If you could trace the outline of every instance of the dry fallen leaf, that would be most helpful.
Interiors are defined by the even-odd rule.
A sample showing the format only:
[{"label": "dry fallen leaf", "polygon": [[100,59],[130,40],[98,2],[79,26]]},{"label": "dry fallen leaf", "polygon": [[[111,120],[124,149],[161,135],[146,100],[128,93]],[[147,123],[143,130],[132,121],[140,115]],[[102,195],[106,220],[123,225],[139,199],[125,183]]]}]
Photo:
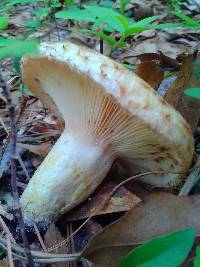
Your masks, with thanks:
[{"label": "dry fallen leaf", "polygon": [[136,73],[136,74],[144,80],[149,84],[150,84],[152,88],[157,89],[162,80],[163,80],[164,74],[163,70],[160,67],[155,61],[144,61],[137,64]]},{"label": "dry fallen leaf", "polygon": [[191,55],[182,60],[184,61],[175,81],[167,91],[164,97],[166,101],[172,105],[173,106],[179,111],[189,124],[191,127],[192,131],[195,131],[196,127],[197,127],[200,115],[200,106],[199,101],[185,95],[184,92],[185,89],[191,87],[199,87],[200,85],[197,81],[192,71],[192,68],[193,56]]},{"label": "dry fallen leaf", "polygon": [[110,213],[127,211],[140,202],[140,199],[135,195],[122,186],[112,197],[107,205],[100,210],[99,209],[99,208],[109,197],[113,189],[118,183],[116,183],[112,181],[105,180],[98,188],[94,194],[85,202],[67,214],[66,219],[67,221],[71,221],[97,215]]},{"label": "dry fallen leaf", "polygon": [[19,147],[25,148],[26,149],[33,153],[44,157],[45,156],[46,156],[52,147],[53,145],[49,142],[45,142],[47,143],[42,143],[38,145],[27,144],[23,143],[17,143]]},{"label": "dry fallen leaf", "polygon": [[197,236],[200,236],[200,195],[180,197],[169,193],[157,192],[147,197],[145,201],[138,204],[117,221],[109,225],[93,238],[84,251],[83,256],[95,264],[95,267],[116,267],[120,259],[130,251],[135,245],[140,244],[159,235],[163,235],[167,233],[188,227],[195,227]]},{"label": "dry fallen leaf", "polygon": [[3,267],[9,267],[10,266],[8,257],[7,257],[2,260],[0,260],[0,266]]},{"label": "dry fallen leaf", "polygon": [[[44,239],[44,243],[47,248],[47,249],[52,247],[63,241],[64,239],[61,235],[58,229],[53,222],[49,227],[45,235]],[[67,253],[67,251],[68,249],[66,244],[65,243],[60,247],[58,248],[53,251],[55,253]],[[52,264],[49,266],[54,267],[66,267],[66,263],[58,263],[56,264]]]}]

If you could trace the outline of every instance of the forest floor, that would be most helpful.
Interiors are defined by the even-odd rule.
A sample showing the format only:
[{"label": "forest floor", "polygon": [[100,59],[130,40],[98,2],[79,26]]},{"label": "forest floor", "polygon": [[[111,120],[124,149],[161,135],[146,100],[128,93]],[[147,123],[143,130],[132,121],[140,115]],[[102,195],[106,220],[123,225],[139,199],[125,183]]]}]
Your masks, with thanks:
[{"label": "forest floor", "polygon": [[[1,40],[10,39],[36,40],[40,42],[60,42],[69,41],[89,47],[110,57],[134,72],[146,81],[176,109],[180,112],[190,126],[195,140],[195,156],[192,169],[185,176],[185,184],[169,192],[165,189],[156,189],[143,183],[136,179],[119,186],[122,181],[129,178],[129,174],[116,161],[113,165],[105,180],[86,201],[54,222],[45,230],[36,225],[31,229],[26,229],[31,250],[42,251],[43,255],[38,254],[33,258],[39,261],[34,266],[57,266],[61,267],[92,266],[103,267],[118,266],[119,261],[133,248],[155,237],[189,227],[194,227],[198,238],[200,234],[200,194],[199,170],[200,132],[200,104],[199,100],[186,96],[184,90],[191,87],[200,88],[200,59],[199,55],[200,43],[200,1],[185,1],[183,5],[178,1],[136,1],[132,0],[126,5],[125,14],[135,21],[141,20],[151,16],[158,16],[156,23],[168,23],[172,24],[181,23],[186,23],[189,27],[178,28],[174,26],[159,29],[153,28],[130,35],[125,40],[125,47],[115,47],[110,55],[110,44],[105,40],[100,42],[97,35],[82,32],[81,29],[90,29],[91,23],[78,21],[71,19],[63,19],[55,18],[55,13],[67,8],[65,3],[51,8],[51,4],[59,1],[46,1],[46,6],[41,2],[20,3],[20,1],[2,1],[0,8],[0,58],[2,49],[7,45]],[[23,84],[20,71],[20,56],[15,56],[13,52],[16,46],[10,46],[11,53],[1,59],[1,73],[11,90],[12,99],[16,105],[17,147],[17,185],[20,196],[26,187],[33,174],[53,146],[63,130],[53,113],[45,109],[43,105]],[[0,266],[4,267],[13,266],[26,266],[25,261],[19,257],[24,257],[23,244],[15,214],[13,211],[14,207],[11,184],[11,174],[10,161],[12,145],[9,111],[5,95],[0,87],[0,176],[1,180],[0,195],[0,223],[1,227],[0,245]],[[187,256],[182,259],[183,265],[167,265],[170,266],[192,266],[195,249]],[[66,263],[67,253],[89,260],[80,262],[74,261]],[[119,4],[111,1],[102,1],[93,5],[109,5],[119,10]],[[196,25],[190,21],[182,20],[172,12],[179,12],[196,21]],[[120,32],[114,31],[109,35],[117,41],[120,37]],[[8,25],[4,27],[1,23],[1,17]],[[13,4],[5,11],[3,7],[9,4]],[[53,256],[57,263],[50,262]],[[139,266],[134,264],[121,266]],[[163,266],[155,264],[146,266]],[[101,210],[98,207],[105,203]],[[199,244],[197,238],[195,247]],[[4,17],[6,12],[7,22]],[[72,1],[71,5],[77,5]],[[63,254],[63,258],[57,254]],[[50,253],[54,253],[51,258]]]}]

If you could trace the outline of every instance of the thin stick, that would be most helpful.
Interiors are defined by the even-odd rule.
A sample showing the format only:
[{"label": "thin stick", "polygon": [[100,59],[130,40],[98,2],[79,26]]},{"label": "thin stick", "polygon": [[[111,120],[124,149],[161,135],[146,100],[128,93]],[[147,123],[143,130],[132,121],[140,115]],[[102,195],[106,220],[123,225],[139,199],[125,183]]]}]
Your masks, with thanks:
[{"label": "thin stick", "polygon": [[28,180],[29,181],[31,179],[27,170],[20,155],[19,153],[17,156],[17,157],[20,164],[26,177]]},{"label": "thin stick", "polygon": [[36,225],[36,224],[33,223],[33,226],[36,234],[41,246],[45,253],[46,251],[47,253],[47,249],[43,241],[39,231]]},{"label": "thin stick", "polygon": [[104,54],[104,44],[103,39],[100,39],[100,53],[103,54]]},{"label": "thin stick", "polygon": [[153,170],[155,171],[150,171],[138,174],[128,178],[116,186],[114,188],[108,197],[96,210],[95,214],[92,215],[85,220],[72,234],[62,241],[54,246],[53,246],[49,248],[48,249],[49,252],[58,248],[65,244],[67,241],[68,243],[70,239],[80,231],[80,229],[82,229],[84,225],[102,209],[104,208],[107,203],[108,205],[108,203],[110,199],[117,190],[126,183],[130,181],[134,180],[143,176],[154,174],[161,174],[174,173],[178,173],[180,172],[169,171]]},{"label": "thin stick", "polygon": [[10,131],[11,145],[11,181],[12,193],[14,201],[14,207],[19,225],[23,241],[25,253],[27,257],[29,267],[34,266],[29,244],[25,229],[24,221],[23,218],[21,208],[20,209],[19,197],[16,178],[16,164],[17,160],[16,147],[17,134],[16,133],[16,122],[15,105],[12,100],[10,89],[3,78],[1,72],[0,74],[0,87],[3,89],[4,95],[6,98],[10,117],[11,133]]},{"label": "thin stick", "polygon": [[2,125],[7,135],[9,134],[9,132],[5,124],[4,123],[3,119],[1,118],[0,117],[0,122]]},{"label": "thin stick", "polygon": [[193,187],[197,182],[200,178],[200,164],[199,166],[200,160],[200,156],[198,156],[198,158],[194,167],[193,167],[191,172],[182,188],[179,194],[179,196],[187,196],[190,192]]},{"label": "thin stick", "polygon": [[7,247],[8,256],[9,262],[9,267],[14,267],[13,258],[12,256],[11,243],[10,239],[8,235],[6,235]]},{"label": "thin stick", "polygon": [[5,223],[1,216],[0,217],[0,224],[1,224],[3,229],[6,233],[6,234],[13,243],[16,244],[16,242],[13,236]]}]

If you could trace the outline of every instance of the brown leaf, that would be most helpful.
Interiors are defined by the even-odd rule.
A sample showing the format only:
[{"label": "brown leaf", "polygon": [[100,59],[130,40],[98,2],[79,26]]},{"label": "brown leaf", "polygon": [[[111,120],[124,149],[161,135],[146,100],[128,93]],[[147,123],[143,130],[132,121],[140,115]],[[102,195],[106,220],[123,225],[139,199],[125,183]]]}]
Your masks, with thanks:
[{"label": "brown leaf", "polygon": [[117,184],[117,183],[111,181],[105,180],[98,188],[94,194],[85,202],[76,208],[74,209],[69,213],[67,213],[67,221],[71,221],[88,217],[96,215],[111,213],[118,212],[126,211],[130,209],[137,204],[140,200],[138,197],[129,191],[124,187],[120,187],[120,189],[113,195],[108,204],[100,210],[98,210],[101,205],[108,199],[113,189]]},{"label": "brown leaf", "polygon": [[174,231],[188,227],[195,227],[197,236],[200,236],[200,195],[188,197],[179,197],[168,193],[156,192],[147,197],[145,201],[138,204],[117,221],[109,225],[93,238],[83,253],[83,256],[94,263],[96,267],[116,267],[119,260],[128,253],[128,251],[136,245],[142,243],[159,235],[163,235],[168,233]]},{"label": "brown leaf", "polygon": [[17,143],[19,146],[28,150],[33,153],[44,157],[45,156],[46,156],[52,147],[52,144],[49,142],[45,142],[47,143],[43,143],[38,145],[27,144],[21,143]]},{"label": "brown leaf", "polygon": [[[45,246],[48,248],[50,248],[56,245],[64,240],[64,239],[61,235],[58,229],[53,222],[49,227],[45,235],[44,240]],[[56,253],[67,253],[67,251],[68,249],[66,244],[63,245],[52,252]],[[67,263],[59,263],[55,264],[51,264],[50,266],[53,267],[64,267],[69,266],[65,264]]]},{"label": "brown leaf", "polygon": [[179,111],[189,124],[191,127],[192,131],[195,131],[196,127],[197,127],[200,115],[200,106],[199,102],[194,99],[189,97],[184,94],[184,90],[187,88],[192,87],[199,87],[200,85],[197,81],[192,71],[192,67],[193,57],[194,56],[190,55],[183,60],[183,63],[181,68],[178,74],[176,79],[172,85],[167,91],[167,92],[164,97],[168,103],[169,103],[173,106]]},{"label": "brown leaf", "polygon": [[7,256],[6,258],[5,258],[2,260],[0,260],[0,266],[3,267],[9,267],[10,265],[9,264],[9,260]]},{"label": "brown leaf", "polygon": [[163,70],[161,69],[155,61],[145,61],[138,64],[137,65],[136,74],[139,76],[149,84],[150,84],[152,88],[157,89],[162,80],[163,80],[164,74]]}]

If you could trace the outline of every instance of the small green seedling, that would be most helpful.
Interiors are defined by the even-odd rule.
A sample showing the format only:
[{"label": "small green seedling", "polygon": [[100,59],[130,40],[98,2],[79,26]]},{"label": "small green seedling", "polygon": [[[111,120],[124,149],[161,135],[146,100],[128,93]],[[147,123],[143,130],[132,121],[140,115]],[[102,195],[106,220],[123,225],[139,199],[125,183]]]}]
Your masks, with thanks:
[{"label": "small green seedling", "polygon": [[4,30],[7,29],[9,22],[9,17],[6,15],[2,16],[0,16],[0,30]]},{"label": "small green seedling", "polygon": [[28,53],[36,53],[38,48],[38,42],[35,40],[28,40],[10,39],[0,38],[0,59],[7,57],[20,57],[25,54]]},{"label": "small green seedling", "polygon": [[[158,16],[149,17],[135,23],[133,20],[122,15],[115,10],[114,9],[89,5],[85,5],[82,9],[73,6],[73,7],[63,11],[57,12],[55,15],[56,18],[69,19],[81,22],[90,23],[91,25],[91,29],[81,29],[82,32],[97,36],[101,39],[107,41],[111,48],[110,51],[110,54],[117,45],[122,47],[126,46],[125,39],[131,35],[151,28],[150,24],[158,18]],[[117,40],[109,35],[113,32],[117,32],[120,34],[118,40]]]}]

